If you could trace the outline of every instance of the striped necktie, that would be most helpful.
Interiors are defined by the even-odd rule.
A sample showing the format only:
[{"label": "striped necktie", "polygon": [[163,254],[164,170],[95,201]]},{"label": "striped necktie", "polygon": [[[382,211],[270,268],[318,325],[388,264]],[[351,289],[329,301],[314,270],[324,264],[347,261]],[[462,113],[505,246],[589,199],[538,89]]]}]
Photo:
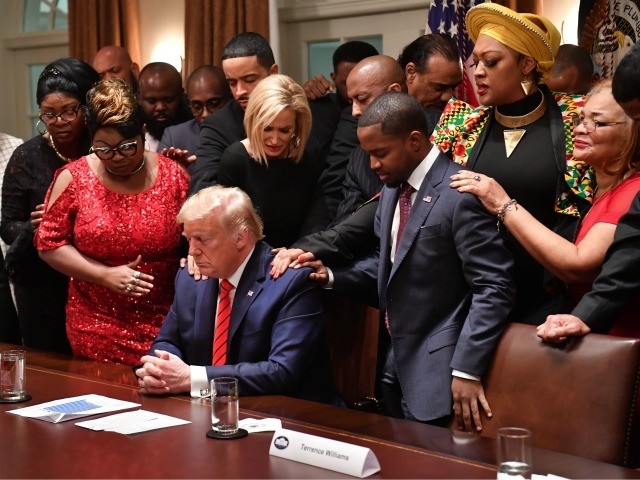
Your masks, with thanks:
[{"label": "striped necktie", "polygon": [[217,313],[213,347],[213,366],[226,365],[227,353],[227,344],[229,324],[231,315],[231,298],[230,293],[234,286],[224,278],[220,283],[219,299]]}]

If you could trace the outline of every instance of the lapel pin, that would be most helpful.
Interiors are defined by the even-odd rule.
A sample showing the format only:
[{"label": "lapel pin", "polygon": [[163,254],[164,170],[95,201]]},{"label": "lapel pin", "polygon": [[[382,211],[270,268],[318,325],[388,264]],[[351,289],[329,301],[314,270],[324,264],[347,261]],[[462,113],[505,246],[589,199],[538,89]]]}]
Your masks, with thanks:
[{"label": "lapel pin", "polygon": [[424,201],[428,203],[430,203],[432,201],[432,197],[430,196],[426,196],[428,197],[424,197],[423,200]]},{"label": "lapel pin", "polygon": [[251,297],[251,295],[252,297],[254,292],[251,290],[250,289],[247,293],[247,296]]}]

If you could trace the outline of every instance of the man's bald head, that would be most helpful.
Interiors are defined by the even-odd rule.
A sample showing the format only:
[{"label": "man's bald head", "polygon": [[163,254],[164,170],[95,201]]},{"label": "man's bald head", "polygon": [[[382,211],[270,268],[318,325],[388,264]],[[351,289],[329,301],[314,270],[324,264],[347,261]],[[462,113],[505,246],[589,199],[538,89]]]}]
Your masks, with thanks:
[{"label": "man's bald head", "polygon": [[349,98],[353,102],[352,109],[352,115],[357,119],[370,103],[381,94],[387,91],[401,91],[406,92],[406,85],[404,73],[397,61],[391,57],[386,55],[376,55],[365,59],[359,62],[353,69],[347,79],[347,89]]},{"label": "man's bald head", "polygon": [[93,66],[103,79],[120,78],[128,82],[135,90],[137,87],[137,78],[139,74],[139,68],[138,64],[134,63],[126,49],[120,46],[112,45],[108,45],[100,49],[96,54],[93,61]]}]

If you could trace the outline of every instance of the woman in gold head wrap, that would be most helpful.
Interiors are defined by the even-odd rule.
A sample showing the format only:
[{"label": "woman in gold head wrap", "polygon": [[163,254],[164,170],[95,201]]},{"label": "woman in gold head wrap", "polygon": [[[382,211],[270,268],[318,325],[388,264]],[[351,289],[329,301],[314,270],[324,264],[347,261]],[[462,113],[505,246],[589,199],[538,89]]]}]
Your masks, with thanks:
[{"label": "woman in gold head wrap", "polygon": [[[434,134],[434,142],[457,162],[474,171],[461,173],[457,179],[469,178],[476,182],[482,181],[479,172],[493,178],[540,222],[568,239],[572,239],[581,214],[588,209],[591,187],[585,164],[573,160],[573,120],[580,112],[584,102],[582,97],[551,93],[544,84],[559,46],[560,35],[550,21],[538,15],[521,14],[497,4],[483,4],[469,10],[466,21],[468,31],[475,44],[473,55],[475,70],[474,75],[481,106],[475,109],[454,98],[449,103]],[[515,308],[511,317],[514,321],[536,324],[542,323],[548,314],[563,310],[568,299],[563,284],[552,277],[509,233],[505,232],[507,244],[515,259],[514,275],[518,293]]]}]

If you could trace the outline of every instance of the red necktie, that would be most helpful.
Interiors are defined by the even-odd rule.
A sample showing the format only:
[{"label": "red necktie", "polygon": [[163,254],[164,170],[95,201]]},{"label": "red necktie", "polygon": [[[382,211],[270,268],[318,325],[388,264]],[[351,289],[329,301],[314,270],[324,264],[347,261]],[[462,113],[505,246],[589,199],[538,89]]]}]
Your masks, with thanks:
[{"label": "red necktie", "polygon": [[213,366],[226,365],[228,332],[231,313],[231,298],[230,293],[234,286],[224,278],[220,283],[219,299],[217,313],[213,347]]},{"label": "red necktie", "polygon": [[399,225],[396,240],[396,252],[397,250],[409,216],[412,204],[411,201],[411,196],[415,189],[408,183],[404,182],[400,188],[400,193],[398,202],[399,204]]},{"label": "red necktie", "polygon": [[[411,196],[415,189],[410,184],[403,182],[400,188],[400,193],[398,202],[399,204],[399,225],[396,240],[396,251],[397,251],[400,241],[402,235],[408,219],[412,205],[411,200]],[[390,331],[388,312],[385,312],[385,324],[388,331]]]}]

